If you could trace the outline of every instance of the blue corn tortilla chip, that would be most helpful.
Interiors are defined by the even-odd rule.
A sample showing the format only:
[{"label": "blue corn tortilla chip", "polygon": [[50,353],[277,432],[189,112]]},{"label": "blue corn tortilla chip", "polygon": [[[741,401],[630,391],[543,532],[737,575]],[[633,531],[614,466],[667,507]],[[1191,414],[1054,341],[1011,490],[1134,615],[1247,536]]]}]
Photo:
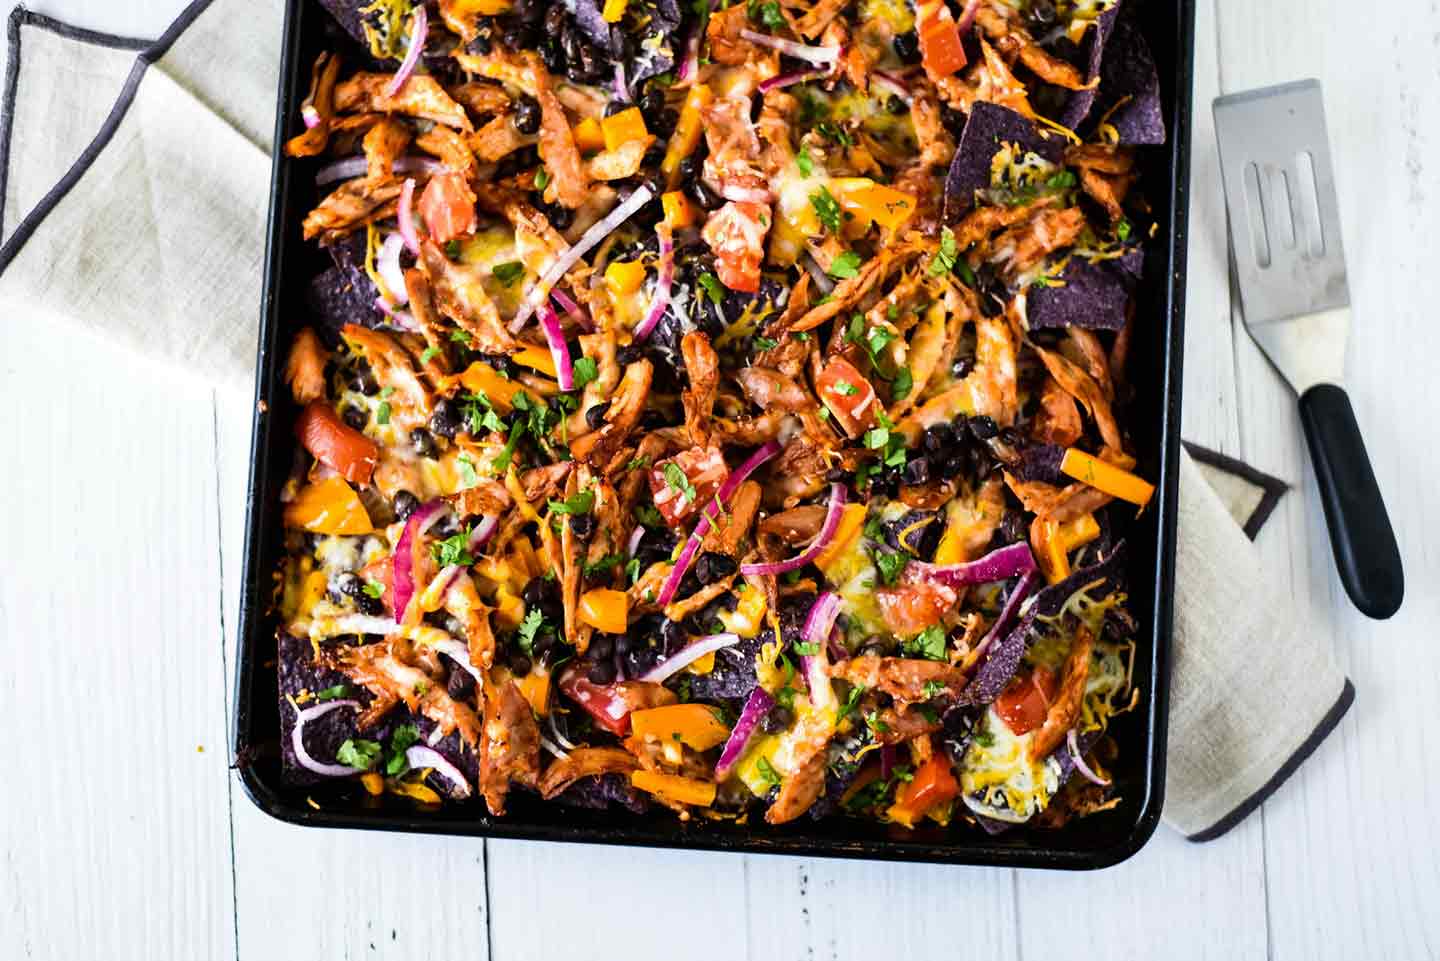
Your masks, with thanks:
[{"label": "blue corn tortilla chip", "polygon": [[1106,117],[1106,122],[1116,129],[1120,145],[1158,145],[1166,142],[1166,129],[1163,117],[1157,69],[1148,45],[1140,31],[1130,17],[1121,17],[1116,23],[1108,43],[1102,66],[1095,118]]},{"label": "blue corn tortilla chip", "polygon": [[555,798],[560,802],[571,806],[603,811],[616,804],[636,814],[645,814],[649,807],[648,802],[643,794],[631,786],[625,776],[620,774],[607,774],[581,778]]},{"label": "blue corn tortilla chip", "polygon": [[[607,77],[612,73],[616,62],[624,65],[626,83],[633,95],[638,97],[637,84],[673,69],[676,61],[675,51],[681,19],[681,12],[677,0],[633,0],[627,7],[626,26],[608,23],[602,16],[602,0],[576,0],[568,6],[572,11],[574,22],[584,37],[610,61]],[[632,17],[639,27],[631,28],[628,24]]]},{"label": "blue corn tortilla chip", "polygon": [[1019,464],[1015,471],[1016,476],[1025,481],[1038,481],[1054,484],[1065,484],[1069,480],[1060,472],[1060,465],[1064,455],[1064,449],[1055,444],[1040,444],[1028,448],[1021,452]]},{"label": "blue corn tortilla chip", "polygon": [[363,269],[364,237],[360,235],[328,247],[333,265],[313,278],[306,293],[307,306],[321,326],[336,336],[346,324],[352,323],[372,328],[381,326],[386,318],[375,304],[380,292]]},{"label": "blue corn tortilla chip", "polygon": [[1063,157],[1065,143],[1059,135],[1049,133],[1027,118],[1009,108],[981,101],[975,103],[963,130],[945,182],[943,214],[946,222],[955,223],[973,208],[976,191],[990,187],[992,160],[1003,143],[1013,143],[1026,152],[1033,152],[1053,163],[1059,163]]},{"label": "blue corn tortilla chip", "polygon": [[612,29],[612,25],[603,18],[601,0],[576,0],[570,7],[575,23],[587,40],[613,61],[623,55],[623,34],[618,27]]},{"label": "blue corn tortilla chip", "polygon": [[1094,263],[1082,257],[1072,257],[1057,278],[1060,283],[1030,290],[1027,312],[1030,329],[1077,327],[1118,331],[1124,326],[1128,303],[1143,266],[1144,252],[1139,246],[1130,248],[1119,258]]},{"label": "blue corn tortilla chip", "polygon": [[1098,97],[1098,83],[1101,78],[1106,50],[1120,13],[1121,0],[1117,0],[1117,4],[1097,17],[1095,27],[1087,32],[1082,42],[1083,55],[1086,65],[1087,88],[1072,92],[1059,116],[1055,118],[1061,125],[1076,131],[1091,115]]},{"label": "blue corn tortilla chip", "polygon": [[[747,698],[758,684],[755,661],[756,656],[764,645],[774,641],[774,631],[768,626],[752,637],[716,652],[714,666],[708,674],[690,676],[690,690],[693,698],[704,700],[736,699]],[[781,600],[779,617],[783,642],[788,647],[799,641],[805,619],[815,599],[815,594],[792,595]],[[795,657],[791,654],[791,662],[795,664]]]}]

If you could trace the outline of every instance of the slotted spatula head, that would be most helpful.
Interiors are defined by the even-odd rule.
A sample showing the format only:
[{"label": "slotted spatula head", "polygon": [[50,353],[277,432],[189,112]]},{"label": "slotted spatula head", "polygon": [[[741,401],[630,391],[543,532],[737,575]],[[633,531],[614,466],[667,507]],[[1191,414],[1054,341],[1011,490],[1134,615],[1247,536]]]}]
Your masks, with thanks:
[{"label": "slotted spatula head", "polygon": [[1315,384],[1341,382],[1350,318],[1350,302],[1333,173],[1320,83],[1306,80],[1218,98],[1213,107],[1234,261],[1247,331],[1299,394]]}]

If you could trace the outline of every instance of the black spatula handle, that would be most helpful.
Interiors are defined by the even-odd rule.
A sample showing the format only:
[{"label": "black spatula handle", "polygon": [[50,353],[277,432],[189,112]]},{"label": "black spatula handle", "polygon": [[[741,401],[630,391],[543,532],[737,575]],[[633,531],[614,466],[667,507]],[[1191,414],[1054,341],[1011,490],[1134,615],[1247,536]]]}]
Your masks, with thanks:
[{"label": "black spatula handle", "polygon": [[1336,563],[1346,591],[1358,609],[1372,618],[1386,619],[1400,608],[1404,591],[1403,566],[1395,537],[1348,396],[1341,387],[1322,383],[1306,390],[1299,400],[1301,418],[1314,466]]}]

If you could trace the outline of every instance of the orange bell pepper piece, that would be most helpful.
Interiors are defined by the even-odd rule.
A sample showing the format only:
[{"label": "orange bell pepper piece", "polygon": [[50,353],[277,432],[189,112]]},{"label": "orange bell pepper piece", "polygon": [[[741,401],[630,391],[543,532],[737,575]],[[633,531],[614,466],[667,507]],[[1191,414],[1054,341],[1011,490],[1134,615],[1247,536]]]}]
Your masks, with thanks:
[{"label": "orange bell pepper piece", "polygon": [[696,218],[695,207],[684,194],[678,191],[670,191],[662,195],[662,208],[665,220],[673,229],[677,229],[694,225]]},{"label": "orange bell pepper piece", "polygon": [[639,259],[627,261],[612,261],[607,267],[604,274],[607,285],[614,294],[623,295],[634,293],[643,283],[646,271],[643,263]]},{"label": "orange bell pepper piece", "polygon": [[666,175],[668,187],[675,188],[678,178],[678,168],[681,161],[697,148],[703,128],[701,111],[713,101],[713,94],[706,84],[697,84],[690,89],[661,165],[661,171]]},{"label": "orange bell pepper piece", "polygon": [[328,535],[361,535],[371,533],[375,528],[356,491],[341,476],[333,475],[302,488],[295,500],[284,507],[284,523],[288,526]]},{"label": "orange bell pepper piece", "polygon": [[515,682],[519,691],[539,717],[546,717],[548,713],[551,675],[543,670],[538,665],[528,674],[522,678],[516,678]]},{"label": "orange bell pepper piece", "polygon": [[623,591],[602,588],[588,591],[581,596],[578,610],[578,614],[581,621],[602,632],[614,634],[622,634],[626,631],[628,620],[628,594]]},{"label": "orange bell pepper piece", "polygon": [[663,742],[677,740],[700,752],[721,745],[728,737],[731,729],[716,717],[715,710],[698,702],[663,706],[631,713],[631,731],[638,736],[651,736]]},{"label": "orange bell pepper piece", "polygon": [[516,363],[526,366],[552,377],[556,377],[556,368],[554,359],[548,349],[535,345],[526,345],[516,352],[510,355],[510,359]]},{"label": "orange bell pepper piece", "polygon": [[716,795],[716,784],[685,777],[640,770],[631,773],[631,784],[637,788],[658,797],[679,803],[705,807],[713,803]]},{"label": "orange bell pepper piece", "polygon": [[917,206],[914,197],[910,194],[887,185],[879,184],[868,178],[832,178],[830,188],[843,210],[854,215],[861,222],[872,221],[889,230],[893,230],[905,224],[915,213]]},{"label": "orange bell pepper piece", "polygon": [[959,785],[952,772],[950,763],[943,753],[937,752],[930,757],[915,773],[912,779],[897,789],[895,802],[888,811],[890,819],[911,828],[928,811],[957,797],[959,793]]},{"label": "orange bell pepper piece", "polygon": [[582,152],[590,153],[599,151],[605,148],[604,134],[599,121],[592,117],[587,117],[576,125],[574,129],[574,135],[577,146]]},{"label": "orange bell pepper piece", "polygon": [[614,150],[631,141],[644,139],[648,134],[642,114],[638,107],[631,107],[604,118],[601,122],[606,150]]},{"label": "orange bell pepper piece", "polygon": [[513,406],[513,399],[522,389],[518,384],[502,377],[489,365],[482,361],[476,361],[459,375],[460,383],[472,393],[484,393],[499,413],[504,414],[509,413]]},{"label": "orange bell pepper piece", "polygon": [[1060,466],[1061,472],[1079,481],[1120,499],[1143,507],[1154,494],[1154,486],[1128,471],[1122,469],[1075,448],[1067,448]]}]

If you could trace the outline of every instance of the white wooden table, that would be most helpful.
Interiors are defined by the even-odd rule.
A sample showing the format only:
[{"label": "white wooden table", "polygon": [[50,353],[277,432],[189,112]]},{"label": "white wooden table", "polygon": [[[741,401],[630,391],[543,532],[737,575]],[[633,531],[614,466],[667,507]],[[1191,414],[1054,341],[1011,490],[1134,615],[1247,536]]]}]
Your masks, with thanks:
[{"label": "white wooden table", "polygon": [[[5,509],[0,555],[0,729],[7,783],[0,790],[0,958],[527,958],[988,958],[1420,959],[1440,957],[1440,809],[1439,514],[1436,509],[1440,277],[1440,13],[1433,2],[1199,0],[1185,436],[1250,461],[1296,485],[1260,539],[1274,571],[1333,642],[1359,693],[1341,728],[1261,811],[1221,840],[1196,847],[1163,828],[1136,858],[1103,874],[1077,875],[785,859],[303,830],[272,821],[252,807],[227,768],[227,733],[250,405],[134,364],[105,346],[0,317],[0,391],[8,429],[0,448]],[[1314,74],[1325,82],[1357,319],[1349,360],[1351,392],[1408,566],[1406,608],[1389,624],[1370,623],[1349,606],[1335,576],[1291,397],[1234,322],[1226,276],[1224,222],[1208,105],[1216,94]],[[183,0],[32,0],[33,9],[94,28],[143,37],[161,32]]]}]

